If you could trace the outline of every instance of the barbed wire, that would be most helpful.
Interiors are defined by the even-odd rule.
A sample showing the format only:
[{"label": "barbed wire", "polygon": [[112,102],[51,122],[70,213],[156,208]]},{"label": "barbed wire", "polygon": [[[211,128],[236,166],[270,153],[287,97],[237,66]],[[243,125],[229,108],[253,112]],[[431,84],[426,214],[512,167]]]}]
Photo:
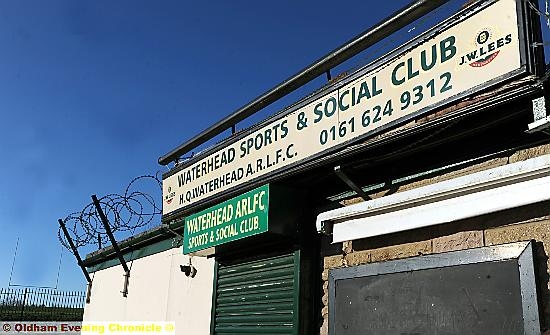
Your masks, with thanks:
[{"label": "barbed wire", "polygon": [[[100,204],[105,214],[109,221],[111,230],[115,236],[126,235],[134,235],[136,231],[141,228],[149,228],[153,224],[153,220],[162,213],[162,206],[159,206],[152,195],[136,189],[136,184],[140,184],[147,181],[152,181],[157,188],[162,191],[162,184],[158,171],[155,175],[145,175],[134,178],[128,185],[123,194],[109,194],[102,197],[98,198]],[[88,245],[94,245],[98,246],[109,241],[102,222],[92,202],[87,205],[79,212],[72,213],[63,219],[69,233],[76,247],[79,248]],[[72,251],[60,227],[58,231],[58,238],[61,244],[70,251]]]}]

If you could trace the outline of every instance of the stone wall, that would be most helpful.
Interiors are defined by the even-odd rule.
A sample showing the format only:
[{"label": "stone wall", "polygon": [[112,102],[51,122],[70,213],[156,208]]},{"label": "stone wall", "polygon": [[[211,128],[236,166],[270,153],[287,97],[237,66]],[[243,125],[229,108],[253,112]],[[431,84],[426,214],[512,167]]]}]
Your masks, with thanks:
[{"label": "stone wall", "polygon": [[[542,314],[541,321],[543,329],[550,329],[550,289],[549,285],[550,225],[550,201],[540,203],[437,226],[365,239],[344,242],[339,253],[324,257],[322,277],[323,287],[322,308],[321,312],[323,321],[320,331],[321,335],[328,335],[328,275],[330,269],[384,261],[493,245],[530,240],[535,240],[537,282]],[[520,161],[550,153],[550,145],[545,145],[516,152],[507,157],[495,158],[482,163],[470,166],[461,170],[419,181],[400,187],[398,192],[434,183],[464,175]],[[372,196],[375,197],[385,196],[383,191]],[[361,200],[354,199],[346,202],[347,205]]]}]

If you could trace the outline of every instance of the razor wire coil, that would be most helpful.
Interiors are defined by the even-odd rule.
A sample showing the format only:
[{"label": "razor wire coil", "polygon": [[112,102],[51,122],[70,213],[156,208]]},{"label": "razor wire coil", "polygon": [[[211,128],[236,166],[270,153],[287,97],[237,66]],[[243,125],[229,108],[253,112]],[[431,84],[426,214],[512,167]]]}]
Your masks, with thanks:
[{"label": "razor wire coil", "polygon": [[[133,235],[138,229],[149,228],[154,224],[154,219],[161,215],[162,211],[162,206],[157,203],[151,194],[136,189],[138,185],[148,181],[153,183],[160,190],[162,190],[162,183],[157,173],[156,175],[144,175],[137,177],[130,181],[123,194],[112,193],[98,198],[100,205],[108,219],[110,228],[115,236],[128,235]],[[78,248],[89,245],[100,245],[104,242],[108,241],[108,237],[98,213],[92,201],[80,211],[69,214],[63,220],[76,248]],[[60,227],[58,231],[58,238],[61,244],[70,251],[72,251]]]}]

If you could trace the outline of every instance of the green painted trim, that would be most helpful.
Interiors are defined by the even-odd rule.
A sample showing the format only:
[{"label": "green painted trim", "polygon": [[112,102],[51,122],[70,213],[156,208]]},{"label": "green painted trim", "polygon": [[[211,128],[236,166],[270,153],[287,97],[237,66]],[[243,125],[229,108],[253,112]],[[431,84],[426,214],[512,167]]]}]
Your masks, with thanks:
[{"label": "green painted trim", "polygon": [[[169,250],[175,248],[181,248],[181,243],[174,243],[174,237],[169,239],[163,240],[128,252],[123,255],[124,259],[128,262],[152,255]],[[115,258],[109,259],[95,265],[87,268],[90,273],[102,270],[115,266],[120,265],[120,260],[116,257]]]},{"label": "green painted trim", "polygon": [[216,311],[217,289],[218,273],[219,263],[217,260],[215,263],[214,269],[212,299],[211,315],[210,330],[210,335],[214,335],[216,322],[215,323]]},{"label": "green painted trim", "polygon": [[300,286],[301,263],[300,250],[296,250],[294,253],[294,286],[293,307],[293,311],[294,315],[293,322],[293,335],[299,335],[300,327],[300,290],[301,284]]}]

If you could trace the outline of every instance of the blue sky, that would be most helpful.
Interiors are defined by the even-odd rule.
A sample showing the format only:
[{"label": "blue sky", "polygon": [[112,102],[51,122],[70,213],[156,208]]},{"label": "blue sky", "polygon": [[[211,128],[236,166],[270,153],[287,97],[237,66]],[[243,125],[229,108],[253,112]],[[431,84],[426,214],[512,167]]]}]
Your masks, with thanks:
[{"label": "blue sky", "polygon": [[[344,5],[333,1],[306,2],[285,0],[277,1],[147,1],[1,0],[0,5],[0,148],[0,232],[4,239],[0,246],[0,288],[8,285],[16,242],[20,238],[11,284],[38,286],[55,286],[61,251],[63,255],[58,288],[71,290],[84,289],[84,279],[72,255],[61,247],[57,239],[57,219],[79,210],[89,203],[91,194],[121,193],[133,177],[167,170],[157,164],[157,158],[288,77],[409,2],[403,0],[381,1],[355,1]],[[249,122],[257,121],[320,86],[326,79],[321,78],[253,118]],[[375,53],[369,51],[334,70],[335,74],[366,62]],[[160,191],[148,188],[160,202]],[[410,35],[405,30],[399,38],[405,41]],[[82,248],[82,255],[94,249]]]}]

